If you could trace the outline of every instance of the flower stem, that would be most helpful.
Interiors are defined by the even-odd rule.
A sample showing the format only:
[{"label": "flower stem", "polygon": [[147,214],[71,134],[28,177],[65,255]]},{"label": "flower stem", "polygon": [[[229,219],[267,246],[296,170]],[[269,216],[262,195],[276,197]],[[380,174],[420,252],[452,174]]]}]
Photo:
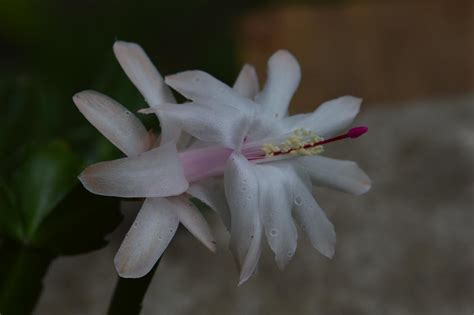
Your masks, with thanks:
[{"label": "flower stem", "polygon": [[49,253],[32,248],[17,244],[5,244],[1,249],[0,267],[2,271],[0,278],[0,314],[11,314],[26,315],[32,313],[42,292],[43,286],[43,279],[49,267],[55,256]]},{"label": "flower stem", "polygon": [[111,302],[109,306],[108,315],[119,315],[123,314],[132,315],[138,315],[141,311],[144,297],[155,272],[160,262],[160,258],[151,271],[144,277],[136,279],[128,279],[119,277],[117,284],[115,288]]}]

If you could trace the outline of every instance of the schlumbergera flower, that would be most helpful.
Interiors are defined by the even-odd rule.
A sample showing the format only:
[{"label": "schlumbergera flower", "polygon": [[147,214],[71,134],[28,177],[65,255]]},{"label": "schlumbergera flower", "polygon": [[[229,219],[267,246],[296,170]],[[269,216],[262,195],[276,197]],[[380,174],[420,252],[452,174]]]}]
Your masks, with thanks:
[{"label": "schlumbergera flower", "polygon": [[[86,169],[80,176],[81,180],[86,182],[85,187],[94,191],[94,187],[103,187],[95,192],[100,194],[127,197],[147,197],[130,230],[123,241],[114,261],[120,276],[130,278],[140,277],[148,273],[167,247],[176,232],[179,222],[183,225],[210,250],[215,251],[215,242],[205,219],[189,200],[189,195],[184,193],[189,187],[179,160],[175,141],[180,147],[185,146],[189,137],[181,135],[176,126],[162,124],[161,146],[157,147],[157,138],[152,132],[148,132],[138,118],[116,101],[95,91],[83,91],[75,95],[73,99],[79,110],[100,132],[125,154],[130,157],[138,157],[138,161],[132,165],[110,163],[120,168],[112,171],[107,163],[100,163]],[[139,45],[117,41],[114,45],[114,52],[122,68],[144,97],[149,106],[159,108],[160,104],[175,101],[170,89],[165,85],[161,76]],[[111,182],[104,184],[96,173],[109,174]],[[124,175],[129,179],[123,186],[119,186]],[[147,155],[141,154],[147,151]],[[113,183],[117,178],[117,184]]]},{"label": "schlumbergera flower", "polygon": [[367,131],[367,127],[356,127],[343,134],[337,134],[350,125],[358,112],[361,100],[355,97],[347,96],[323,103],[313,113],[288,116],[288,105],[300,81],[300,67],[295,58],[287,51],[279,51],[270,58],[268,65],[268,78],[263,90],[259,92],[258,81],[254,68],[248,65],[244,66],[233,89],[206,73],[199,71],[189,71],[166,77],[165,82],[194,103],[181,106],[163,104],[159,109],[144,110],[144,112],[156,112],[164,119],[175,122],[185,131],[200,140],[216,144],[211,147],[189,150],[181,153],[180,157],[188,180],[192,181],[224,174],[225,193],[231,214],[231,235],[230,246],[241,269],[240,283],[246,281],[255,271],[259,258],[264,234],[280,268],[284,267],[295,253],[297,242],[297,231],[293,218],[297,219],[314,247],[327,257],[333,257],[336,238],[334,228],[314,198],[312,191],[312,185],[321,185],[356,194],[363,194],[370,189],[370,179],[354,162],[337,160],[321,156],[324,144],[348,138],[356,138]]},{"label": "schlumbergera flower", "polygon": [[[335,235],[333,227],[313,197],[312,185],[321,185],[356,194],[362,194],[370,188],[370,179],[354,162],[337,160],[321,156],[323,145],[338,140],[357,137],[366,131],[365,127],[354,128],[343,134],[337,133],[349,126],[359,110],[361,100],[353,97],[344,97],[324,103],[312,113],[288,116],[288,105],[300,79],[300,68],[294,57],[286,51],[279,51],[270,58],[268,66],[268,79],[263,89],[259,92],[258,80],[253,67],[246,65],[241,71],[233,89],[204,72],[190,71],[167,77],[166,83],[193,102],[181,105],[161,103],[143,111],[156,113],[162,126],[173,126],[175,137],[182,130],[199,140],[195,144],[177,153],[170,145],[151,150],[135,156],[90,166],[80,177],[86,188],[97,194],[127,197],[155,197],[182,193],[187,189],[187,193],[202,200],[220,213],[231,232],[230,247],[241,270],[240,283],[246,281],[254,272],[258,263],[264,233],[278,265],[282,269],[295,253],[297,242],[297,232],[293,217],[298,221],[307,234],[313,246],[328,258],[334,255]],[[189,187],[174,187],[178,177],[190,183]]]}]

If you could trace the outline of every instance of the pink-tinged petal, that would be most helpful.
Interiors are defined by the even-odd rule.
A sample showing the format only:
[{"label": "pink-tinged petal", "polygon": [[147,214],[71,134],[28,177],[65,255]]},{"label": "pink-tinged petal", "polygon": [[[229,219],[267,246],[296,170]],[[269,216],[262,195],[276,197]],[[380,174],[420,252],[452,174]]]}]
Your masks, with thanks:
[{"label": "pink-tinged petal", "polygon": [[120,41],[116,41],[113,47],[115,55],[121,66],[129,78],[145,98],[150,107],[155,107],[162,103],[175,101],[170,89],[165,84],[162,77],[150,60],[142,48],[138,44]]},{"label": "pink-tinged petal", "polygon": [[176,232],[179,222],[178,216],[173,212],[173,205],[165,198],[147,198],[144,203],[128,233],[122,243],[115,257],[114,262],[119,275],[124,278],[140,278],[147,274],[153,267],[168,246]]},{"label": "pink-tinged petal", "polygon": [[336,237],[334,227],[316,201],[304,181],[298,176],[294,176],[288,188],[293,188],[294,194],[295,217],[299,222],[301,226],[308,236],[312,244],[320,253],[329,258],[333,257],[335,249]]},{"label": "pink-tinged petal", "polygon": [[189,103],[182,105],[178,106],[174,104],[163,104],[156,110],[160,118],[166,119],[169,123],[173,123],[180,128],[197,139],[207,142],[216,143],[229,148],[235,149],[240,147],[252,120],[245,114],[229,106]]},{"label": "pink-tinged petal", "polygon": [[86,189],[96,194],[110,196],[139,198],[142,197],[162,197],[179,195],[187,190],[188,186],[180,160],[174,144],[168,143],[139,155],[139,156],[98,163],[88,167],[81,174],[79,178]]},{"label": "pink-tinged petal", "polygon": [[342,160],[333,159],[321,156],[310,156],[298,158],[298,162],[305,170],[310,177],[314,185],[327,187],[357,195],[365,194],[371,188],[371,180],[367,175],[355,162]]},{"label": "pink-tinged petal", "polygon": [[209,177],[223,175],[224,169],[228,158],[232,154],[233,150],[217,146],[218,147],[199,148],[197,149],[184,151],[179,154],[179,158],[184,169],[185,176],[188,182],[193,182],[200,181]]},{"label": "pink-tinged petal", "polygon": [[219,107],[230,107],[242,112],[253,115],[256,105],[256,104],[247,98],[241,95],[235,90],[205,72],[195,70],[197,71],[187,71],[172,75],[170,75],[165,78],[165,82],[174,89],[187,98],[194,101],[194,102]]},{"label": "pink-tinged petal", "polygon": [[243,96],[253,100],[259,91],[259,84],[257,75],[254,67],[249,64],[244,65],[237,78],[234,84],[233,89],[235,90]]},{"label": "pink-tinged petal", "polygon": [[222,179],[218,178],[207,178],[191,184],[190,185],[187,191],[187,193],[205,203],[212,209],[217,212],[227,229],[230,230],[230,212],[225,195],[224,184]]},{"label": "pink-tinged petal", "polygon": [[264,227],[266,237],[271,249],[275,253],[275,257],[278,267],[283,269],[295,253],[297,245],[297,230],[292,218],[293,199],[292,188],[285,185],[289,177],[294,176],[292,168],[287,168],[278,167],[278,162],[273,165],[260,165],[255,168],[257,175],[259,187],[259,194],[260,200],[258,210],[260,215],[260,219]]},{"label": "pink-tinged petal", "polygon": [[215,253],[216,247],[216,243],[211,231],[205,219],[199,210],[192,204],[189,201],[186,197],[181,196],[179,197],[173,197],[167,198],[169,202],[173,204],[173,209],[174,213],[178,216],[180,223],[187,228],[190,233],[192,234],[209,249]]},{"label": "pink-tinged petal", "polygon": [[339,132],[348,128],[358,113],[362,100],[358,98],[350,96],[345,96],[324,103],[317,108],[313,113],[297,115],[284,120],[287,129],[292,130],[300,128],[313,131],[319,135],[326,138],[336,135]]},{"label": "pink-tinged petal", "polygon": [[282,118],[287,116],[289,103],[299,84],[301,76],[300,67],[297,60],[292,54],[285,50],[280,50],[271,56],[268,62],[267,81],[263,89],[256,99],[256,102],[263,105],[263,109],[266,114],[278,118]]},{"label": "pink-tinged petal", "polygon": [[234,255],[237,263],[242,272],[241,278],[241,282],[247,280],[255,270],[256,266],[255,258],[258,257],[259,237],[262,230],[258,215],[258,180],[255,173],[255,166],[238,153],[233,153],[228,160],[224,175],[225,191],[231,213],[231,227],[230,248]]},{"label": "pink-tinged petal", "polygon": [[135,156],[149,149],[152,145],[152,140],[147,131],[139,119],[124,107],[114,100],[98,92],[92,91],[83,91],[74,95],[73,100],[79,110],[86,118],[93,125],[110,141],[125,154],[129,156]]}]

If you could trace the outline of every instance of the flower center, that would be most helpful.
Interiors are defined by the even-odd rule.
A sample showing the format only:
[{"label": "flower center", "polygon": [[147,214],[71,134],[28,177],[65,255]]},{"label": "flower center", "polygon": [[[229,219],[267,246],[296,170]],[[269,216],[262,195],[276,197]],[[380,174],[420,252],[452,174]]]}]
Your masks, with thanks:
[{"label": "flower center", "polygon": [[285,137],[283,141],[275,141],[272,143],[266,143],[260,146],[257,150],[249,148],[246,155],[249,160],[256,161],[268,158],[277,157],[283,158],[286,155],[314,155],[321,154],[324,150],[323,145],[329,143],[348,138],[356,138],[367,132],[368,128],[364,126],[351,128],[347,133],[325,140],[313,132],[302,129],[295,130],[290,136]]},{"label": "flower center", "polygon": [[324,140],[324,139],[312,131],[308,131],[304,129],[297,129],[284,141],[278,145],[270,144],[269,143],[261,145],[261,150],[265,153],[265,157],[271,157],[275,156],[288,154],[297,155],[314,155],[322,153],[324,151],[323,146],[318,144]]}]

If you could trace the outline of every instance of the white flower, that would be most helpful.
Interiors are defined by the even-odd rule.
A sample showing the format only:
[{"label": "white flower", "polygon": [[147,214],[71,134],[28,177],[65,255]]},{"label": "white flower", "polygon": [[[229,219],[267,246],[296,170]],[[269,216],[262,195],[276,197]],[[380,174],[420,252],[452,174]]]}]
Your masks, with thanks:
[{"label": "white flower", "polygon": [[353,162],[336,160],[316,155],[322,152],[322,145],[339,139],[356,137],[367,130],[363,127],[356,128],[342,135],[323,141],[322,137],[327,138],[348,127],[358,112],[361,100],[350,96],[343,97],[324,103],[312,113],[288,117],[288,105],[300,79],[300,68],[295,58],[287,51],[279,51],[270,58],[268,66],[268,79],[262,91],[258,93],[258,82],[254,69],[250,66],[244,67],[233,89],[201,71],[189,71],[166,77],[165,82],[194,103],[181,106],[163,104],[157,109],[147,110],[143,112],[157,112],[160,116],[176,123],[185,131],[203,142],[215,143],[215,147],[185,151],[179,154],[188,182],[224,174],[225,192],[231,214],[231,247],[241,268],[240,283],[246,281],[254,272],[260,256],[263,232],[275,255],[278,266],[282,269],[295,253],[297,242],[297,232],[293,219],[294,215],[308,235],[312,245],[327,257],[333,257],[336,238],[334,228],[312,195],[312,185],[323,185],[356,194],[365,193],[370,187],[370,178]]},{"label": "white flower", "polygon": [[[84,91],[75,95],[73,99],[78,108],[91,123],[110,141],[129,157],[134,157],[133,162],[126,158],[111,162],[98,163],[88,168],[81,174],[80,178],[86,188],[98,194],[126,197],[147,197],[131,228],[123,241],[114,261],[119,275],[128,278],[135,278],[143,276],[148,273],[167,247],[174,235],[180,222],[210,250],[215,251],[215,242],[206,221],[198,209],[188,201],[189,195],[183,194],[188,188],[188,182],[184,176],[175,143],[179,139],[186,141],[186,137],[180,136],[180,130],[174,125],[162,125],[161,146],[155,148],[156,137],[147,131],[139,119],[124,107],[109,97],[93,91]],[[161,76],[142,49],[134,43],[117,42],[113,45],[115,54],[125,72],[140,91],[150,106],[156,108],[162,103],[175,101],[170,89],[165,85]],[[104,174],[110,177],[106,182],[101,179]]]},{"label": "white flower", "polygon": [[[92,192],[106,195],[126,197],[162,197],[181,194],[185,191],[202,200],[215,209],[219,210],[231,232],[231,248],[241,269],[240,283],[245,282],[254,272],[260,256],[263,233],[274,253],[279,267],[283,268],[295,253],[297,242],[297,232],[293,219],[293,215],[306,232],[313,246],[328,258],[334,255],[335,235],[334,228],[312,195],[312,185],[323,185],[356,194],[365,193],[370,187],[370,178],[353,162],[336,160],[320,156],[322,145],[339,139],[356,137],[364,132],[365,128],[356,128],[338,136],[332,137],[350,125],[359,110],[360,99],[348,96],[324,103],[312,113],[288,116],[288,104],[300,80],[300,68],[294,57],[286,51],[279,51],[270,58],[266,84],[260,94],[255,70],[250,66],[245,66],[238,77],[233,89],[202,71],[187,71],[166,78],[166,83],[194,102],[182,105],[159,103],[143,112],[156,112],[163,126],[171,126],[177,130],[169,139],[176,139],[180,129],[201,141],[184,150],[177,153],[175,148],[166,144],[136,156],[97,164],[88,168],[82,175],[82,182]],[[133,79],[133,83],[150,81]],[[218,179],[223,175],[224,185]]]}]

